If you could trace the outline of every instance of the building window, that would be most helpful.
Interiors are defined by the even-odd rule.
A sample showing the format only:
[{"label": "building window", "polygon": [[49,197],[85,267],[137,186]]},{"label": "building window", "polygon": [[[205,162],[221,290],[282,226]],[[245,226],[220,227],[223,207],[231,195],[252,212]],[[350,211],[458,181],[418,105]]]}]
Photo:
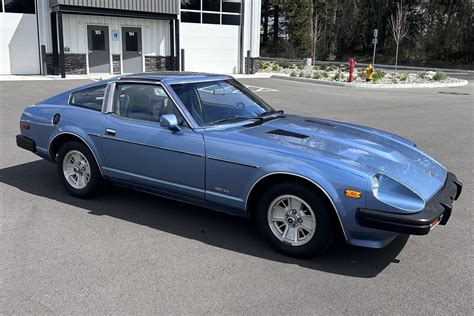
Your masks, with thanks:
[{"label": "building window", "polygon": [[181,9],[194,10],[201,10],[201,0],[181,0]]},{"label": "building window", "polygon": [[3,3],[4,1],[5,12],[14,13],[16,13],[35,14],[35,0],[4,0]]},{"label": "building window", "polygon": [[184,22],[210,24],[236,25],[240,25],[240,15],[242,6],[241,4],[241,0],[181,0],[181,21]]},{"label": "building window", "polygon": [[3,12],[3,0],[0,0],[0,12]]},{"label": "building window", "polygon": [[203,6],[203,11],[213,11],[220,12],[221,8],[220,9],[220,4],[221,0],[203,0],[202,4]]},{"label": "building window", "polygon": [[138,51],[138,39],[137,32],[129,31],[127,32],[125,32],[125,45],[126,51],[132,52],[133,51]]},{"label": "building window", "polygon": [[182,11],[181,14],[181,21],[184,22],[197,23],[201,23],[201,14],[200,12]]},{"label": "building window", "polygon": [[222,17],[222,24],[225,25],[240,25],[240,15],[233,15],[223,14]]},{"label": "building window", "polygon": [[91,30],[92,48],[93,51],[104,51],[105,49],[105,33],[103,30],[99,30],[95,29],[97,30]]},{"label": "building window", "polygon": [[241,4],[240,0],[222,0],[222,11],[225,12],[240,13],[241,9]]},{"label": "building window", "polygon": [[202,23],[211,24],[220,24],[220,14],[204,13],[203,12],[202,19]]}]

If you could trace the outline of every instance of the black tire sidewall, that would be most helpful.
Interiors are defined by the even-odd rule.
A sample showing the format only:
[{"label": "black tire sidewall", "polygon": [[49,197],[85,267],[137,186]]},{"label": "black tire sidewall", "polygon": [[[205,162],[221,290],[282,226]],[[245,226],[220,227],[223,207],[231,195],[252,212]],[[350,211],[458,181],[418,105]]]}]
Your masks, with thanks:
[{"label": "black tire sidewall", "polygon": [[[94,156],[93,155],[87,146],[80,142],[76,141],[70,141],[62,145],[58,153],[57,162],[57,170],[59,178],[62,184],[69,193],[74,196],[81,198],[89,198],[94,196],[97,194],[102,183],[102,177]],[[73,150],[78,151],[85,156],[89,164],[91,171],[91,176],[89,182],[84,189],[77,189],[71,186],[66,179],[63,172],[63,161],[66,154]]]},{"label": "black tire sidewall", "polygon": [[[334,228],[330,214],[330,209],[318,193],[311,189],[307,186],[299,183],[283,183],[271,187],[264,192],[261,199],[258,204],[257,215],[256,217],[259,228],[263,236],[271,245],[275,249],[281,253],[289,256],[301,258],[308,258],[323,253],[330,245],[334,237]],[[311,206],[316,218],[316,230],[311,240],[305,244],[298,246],[292,246],[281,241],[274,235],[268,222],[268,209],[273,200],[282,195],[294,195],[302,199]]]}]

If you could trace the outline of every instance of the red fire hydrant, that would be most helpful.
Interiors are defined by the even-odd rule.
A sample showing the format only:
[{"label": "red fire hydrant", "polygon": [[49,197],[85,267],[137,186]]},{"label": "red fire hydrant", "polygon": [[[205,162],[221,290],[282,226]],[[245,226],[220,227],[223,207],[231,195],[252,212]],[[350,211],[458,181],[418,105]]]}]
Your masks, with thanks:
[{"label": "red fire hydrant", "polygon": [[349,75],[348,82],[352,82],[353,78],[353,74],[355,67],[355,58],[349,58]]}]

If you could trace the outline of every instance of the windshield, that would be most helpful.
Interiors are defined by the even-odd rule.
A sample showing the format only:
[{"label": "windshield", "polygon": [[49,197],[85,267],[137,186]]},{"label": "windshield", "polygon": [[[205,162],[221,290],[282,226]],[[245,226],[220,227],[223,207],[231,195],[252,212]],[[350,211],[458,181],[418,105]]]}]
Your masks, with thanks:
[{"label": "windshield", "polygon": [[179,84],[170,85],[199,126],[206,126],[230,123],[247,119],[258,118],[267,113],[272,113],[276,112],[272,108],[242,85],[234,79],[216,81]]}]

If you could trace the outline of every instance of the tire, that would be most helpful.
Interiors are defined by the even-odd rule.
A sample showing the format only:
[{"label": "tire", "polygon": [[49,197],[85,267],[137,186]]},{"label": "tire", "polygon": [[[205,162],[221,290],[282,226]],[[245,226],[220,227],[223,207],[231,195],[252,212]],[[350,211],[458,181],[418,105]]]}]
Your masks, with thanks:
[{"label": "tire", "polygon": [[[77,141],[69,141],[62,145],[59,150],[57,161],[57,170],[60,181],[66,190],[72,195],[79,198],[90,198],[96,196],[103,188],[104,182],[95,158],[87,146],[81,142]],[[74,174],[66,178],[66,173],[69,174],[73,173]]]},{"label": "tire", "polygon": [[263,236],[275,250],[285,255],[300,258],[306,258],[322,254],[330,245],[334,238],[334,231],[335,227],[330,214],[331,210],[320,196],[315,191],[300,183],[283,183],[271,187],[265,191],[258,205],[256,217],[258,227]]}]

